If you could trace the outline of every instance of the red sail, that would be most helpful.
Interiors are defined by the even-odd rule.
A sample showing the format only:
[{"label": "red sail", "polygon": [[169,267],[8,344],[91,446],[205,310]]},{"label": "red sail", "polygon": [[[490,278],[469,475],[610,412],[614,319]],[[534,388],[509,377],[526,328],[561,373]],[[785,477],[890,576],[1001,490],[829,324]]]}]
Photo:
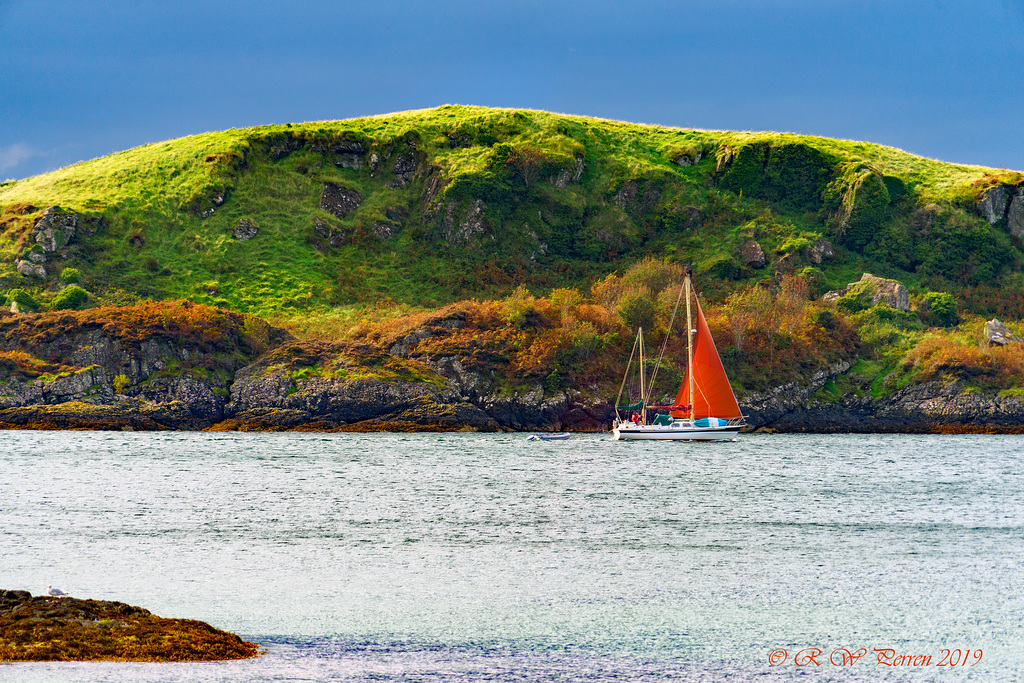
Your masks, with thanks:
[{"label": "red sail", "polygon": [[693,408],[693,419],[716,417],[726,419],[741,418],[742,414],[725,372],[699,303],[695,306],[697,311],[693,348],[694,396],[691,404],[689,381],[689,368],[684,375],[683,380],[675,400],[675,405],[688,407],[671,412],[673,416],[679,418],[690,418],[688,406]]}]

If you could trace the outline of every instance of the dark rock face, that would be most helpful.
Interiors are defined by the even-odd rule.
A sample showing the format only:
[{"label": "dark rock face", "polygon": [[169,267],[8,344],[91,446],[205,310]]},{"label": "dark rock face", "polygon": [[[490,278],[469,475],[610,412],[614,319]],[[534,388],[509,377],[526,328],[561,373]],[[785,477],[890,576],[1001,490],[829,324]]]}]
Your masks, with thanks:
[{"label": "dark rock face", "polygon": [[362,169],[364,165],[364,158],[366,150],[363,144],[357,141],[342,141],[332,145],[329,150],[330,158],[337,167],[358,170]]},{"label": "dark rock face", "polygon": [[416,154],[413,152],[407,152],[398,156],[394,164],[393,169],[395,176],[395,180],[386,186],[391,189],[397,189],[406,187],[412,180],[415,175],[418,165]]},{"label": "dark rock face", "polygon": [[21,371],[0,369],[0,423],[20,425],[85,426],[91,421],[111,427],[201,429],[223,418],[233,375],[246,360],[243,354],[215,350],[156,335],[139,340],[126,339],[110,334],[98,325],[83,325],[41,340],[23,339],[12,333],[19,322],[6,319],[0,328],[0,351],[24,351],[39,359],[55,359],[48,374],[25,375]]},{"label": "dark rock face", "polygon": [[239,241],[246,241],[254,237],[258,231],[258,226],[250,220],[245,218],[241,218],[233,231],[232,237]]},{"label": "dark rock face", "polygon": [[831,404],[820,404],[810,401],[782,414],[775,419],[756,425],[771,431],[827,433],[1024,433],[1024,402],[1017,398],[965,391],[962,382],[943,383],[932,382],[905,388],[885,398],[853,397]]},{"label": "dark rock face", "polygon": [[361,204],[363,198],[359,192],[333,183],[326,183],[322,193],[319,207],[329,212],[339,218],[343,218]]}]

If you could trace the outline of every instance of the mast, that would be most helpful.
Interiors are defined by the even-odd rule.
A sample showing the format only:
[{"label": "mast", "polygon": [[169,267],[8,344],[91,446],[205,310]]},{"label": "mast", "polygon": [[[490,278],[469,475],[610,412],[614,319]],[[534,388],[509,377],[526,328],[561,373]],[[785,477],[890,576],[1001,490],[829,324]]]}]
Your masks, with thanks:
[{"label": "mast", "polygon": [[693,362],[693,333],[691,311],[691,283],[689,271],[685,276],[686,301],[687,321],[687,335],[688,367],[690,407],[690,421],[693,422],[694,410],[694,389],[693,385],[694,381]]},{"label": "mast", "polygon": [[639,358],[640,382],[640,395],[641,405],[640,412],[641,418],[640,423],[644,425],[646,416],[645,401],[646,395],[644,381],[644,343],[642,326],[638,330],[639,349],[640,353]]}]

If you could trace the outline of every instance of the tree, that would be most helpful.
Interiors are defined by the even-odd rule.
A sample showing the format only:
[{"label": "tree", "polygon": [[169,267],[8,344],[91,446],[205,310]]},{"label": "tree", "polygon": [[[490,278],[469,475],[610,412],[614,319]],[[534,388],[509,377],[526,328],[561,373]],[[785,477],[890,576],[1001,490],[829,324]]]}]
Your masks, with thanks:
[{"label": "tree", "polygon": [[520,146],[512,149],[509,154],[506,163],[512,166],[515,171],[523,180],[528,188],[536,179],[539,174],[541,169],[546,161],[544,154],[537,148],[530,146]]}]

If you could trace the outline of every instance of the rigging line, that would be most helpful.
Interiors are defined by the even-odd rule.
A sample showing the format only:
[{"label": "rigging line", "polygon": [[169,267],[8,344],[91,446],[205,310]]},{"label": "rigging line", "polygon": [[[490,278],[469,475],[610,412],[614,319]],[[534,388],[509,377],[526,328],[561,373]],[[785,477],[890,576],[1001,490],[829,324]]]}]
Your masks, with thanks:
[{"label": "rigging line", "polygon": [[[653,392],[656,378],[662,362],[663,357],[665,353],[668,341],[683,294],[685,285],[681,285],[679,293],[670,321],[661,350],[654,368],[650,381],[648,385],[649,389],[648,394]],[[650,395],[645,398],[645,404],[649,403]]]},{"label": "rigging line", "polygon": [[623,392],[629,375],[629,371],[635,354],[639,336],[634,342],[634,345],[627,365],[616,401],[615,405],[616,415],[618,415],[618,407],[621,401],[621,396]]}]

